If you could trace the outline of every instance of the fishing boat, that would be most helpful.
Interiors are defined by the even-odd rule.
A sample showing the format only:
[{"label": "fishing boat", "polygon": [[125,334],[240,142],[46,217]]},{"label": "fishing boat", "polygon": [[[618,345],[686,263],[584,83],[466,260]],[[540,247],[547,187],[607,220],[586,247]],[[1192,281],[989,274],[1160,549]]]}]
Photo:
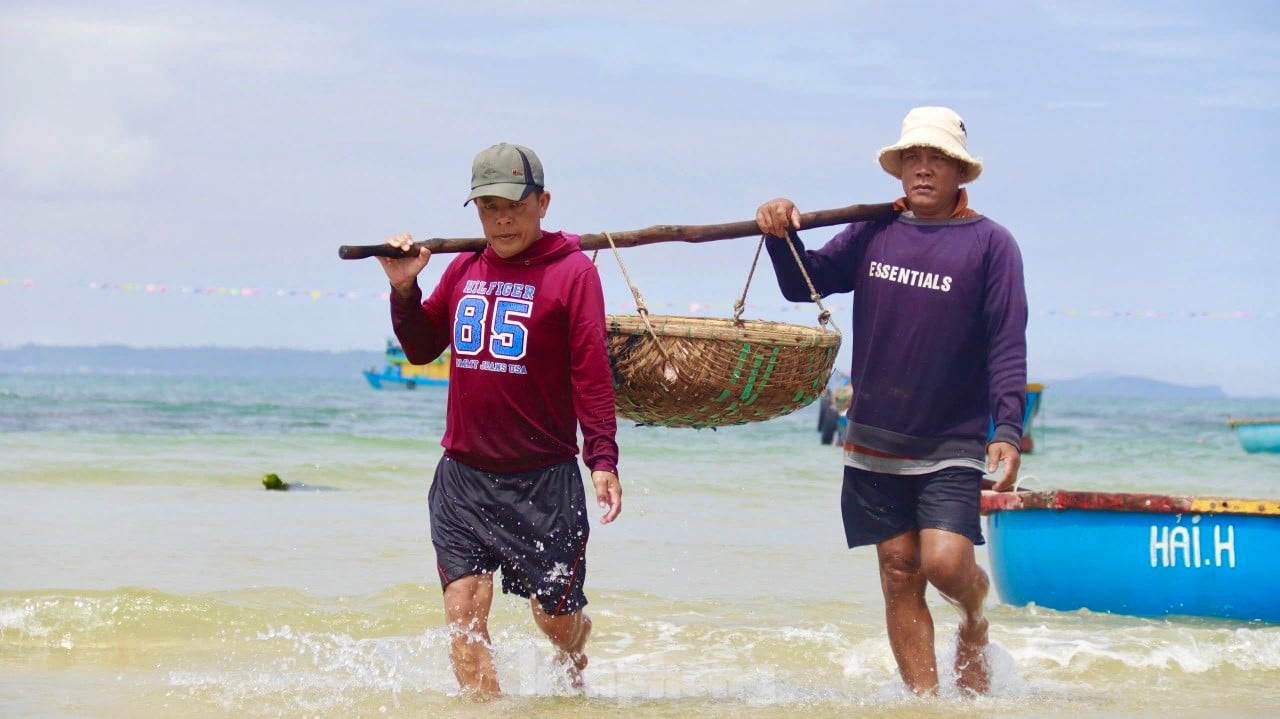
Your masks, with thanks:
[{"label": "fishing boat", "polygon": [[[846,420],[844,412],[848,408],[851,396],[840,397],[840,391],[850,389],[849,376],[835,369],[826,389],[819,400],[818,430],[821,434],[821,444],[842,444]],[[1027,383],[1023,427],[1020,443],[1020,451],[1025,454],[1034,451],[1033,422],[1040,412],[1041,400],[1045,385],[1041,383]],[[989,423],[989,440],[994,434],[994,419]]]},{"label": "fishing boat", "polygon": [[[1045,385],[1041,383],[1026,383],[1026,400],[1020,445],[1019,449],[1024,455],[1033,452],[1035,448],[1035,443],[1033,433],[1034,421],[1040,412]],[[990,419],[988,440],[994,436],[995,428],[994,419]]]},{"label": "fishing boat", "polygon": [[373,368],[364,370],[363,374],[370,385],[375,389],[382,389],[387,386],[398,386],[407,389],[413,389],[419,386],[447,386],[449,378],[450,354],[448,350],[431,362],[424,365],[418,365],[410,363],[399,344],[388,339],[384,356],[384,365],[381,369]]},{"label": "fishing boat", "polygon": [[1040,412],[1043,392],[1045,387],[1044,383],[1026,383],[1026,404],[1024,412],[1024,417],[1022,435],[1020,443],[1020,451],[1025,454],[1033,452],[1035,447],[1033,432],[1034,421]]},{"label": "fishing boat", "polygon": [[1228,426],[1232,428],[1245,451],[1249,453],[1272,452],[1280,452],[1280,418],[1244,418],[1238,419],[1228,418]]},{"label": "fishing boat", "polygon": [[834,369],[823,392],[818,399],[819,413],[817,428],[820,434],[820,444],[831,445],[843,446],[845,432],[848,422],[846,413],[852,400],[852,388],[849,375]]},{"label": "fishing boat", "polygon": [[1274,500],[1077,491],[1019,491],[998,493],[984,490],[980,504],[987,523],[988,549],[994,584],[1003,602],[1014,605],[1035,605],[1063,611],[1080,610],[1140,616],[1185,615],[1280,623],[1280,537],[1280,501]]}]

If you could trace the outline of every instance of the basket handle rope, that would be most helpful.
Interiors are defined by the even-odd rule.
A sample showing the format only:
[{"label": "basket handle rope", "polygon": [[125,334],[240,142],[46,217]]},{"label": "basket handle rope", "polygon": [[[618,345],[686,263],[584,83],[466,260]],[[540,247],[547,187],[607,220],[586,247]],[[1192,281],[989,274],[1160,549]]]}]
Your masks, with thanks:
[{"label": "basket handle rope", "polygon": [[[821,303],[821,298],[813,284],[796,249],[794,241],[798,241],[794,231],[790,231],[788,245],[810,292],[810,298],[820,309],[818,320],[820,325],[840,334],[839,330],[831,321],[831,312]],[[734,321],[739,323],[745,308],[745,299],[766,237],[762,235],[753,259],[742,294],[734,303]]]},{"label": "basket handle rope", "polygon": [[[831,320],[831,312],[821,303],[821,298],[813,284],[806,270],[803,262],[796,247],[799,239],[794,230],[789,230],[787,244],[797,264],[810,292],[810,298],[818,307],[820,311],[818,318],[820,325],[828,328],[840,334],[839,330]],[[765,237],[761,237],[762,245]]]},{"label": "basket handle rope", "polygon": [[743,290],[741,294],[734,304],[734,318],[735,324],[741,322],[741,316],[745,309],[745,299],[755,271],[764,241],[764,236],[762,235],[757,247]]},{"label": "basket handle rope", "polygon": [[626,281],[635,299],[637,310],[649,333],[655,341],[668,367],[674,368],[671,358],[658,335],[651,325],[648,316],[649,312],[642,296],[638,288],[631,279],[616,245],[608,231],[602,233],[608,242],[615,256]]},{"label": "basket handle rope", "polygon": [[[616,244],[608,231],[601,233],[609,244],[635,300],[637,311],[647,330],[657,344],[658,348],[669,367],[674,367],[670,356],[649,320],[649,312],[640,291],[631,278]],[[814,286],[796,247],[797,237],[794,231],[789,231],[788,245],[809,290],[811,299],[819,308],[818,323],[823,327],[840,335],[839,329],[831,321],[831,312],[821,303],[821,297]],[[762,235],[756,249],[742,293],[734,304],[734,323],[741,323],[741,317],[745,309],[745,299],[754,275],[765,239]],[[591,256],[594,264],[598,254],[598,250]]]}]

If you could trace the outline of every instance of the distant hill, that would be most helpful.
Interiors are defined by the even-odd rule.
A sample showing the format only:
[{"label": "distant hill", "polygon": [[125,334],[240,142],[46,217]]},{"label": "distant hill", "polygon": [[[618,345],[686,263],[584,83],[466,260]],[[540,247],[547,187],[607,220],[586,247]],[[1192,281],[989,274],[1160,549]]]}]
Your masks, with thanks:
[{"label": "distant hill", "polygon": [[[299,350],[202,347],[190,348],[134,348],[117,345],[91,346],[55,346],[26,345],[14,348],[0,347],[0,373],[38,372],[51,373],[146,374],[172,376],[245,377],[349,377],[363,369],[382,366],[383,356],[380,351],[356,351],[330,352]],[[1044,380],[1049,396],[1172,398],[1222,399],[1228,396],[1218,386],[1183,386],[1140,377],[1111,374],[1092,374],[1073,379]]]},{"label": "distant hill", "polygon": [[1091,397],[1110,398],[1125,397],[1161,399],[1221,399],[1229,396],[1217,385],[1190,386],[1174,384],[1141,377],[1101,373],[1088,375],[1079,378],[1045,381],[1047,394],[1057,397]]},{"label": "distant hill", "polygon": [[241,377],[350,377],[361,370],[383,365],[382,352],[359,351],[327,352],[282,349],[243,349],[208,347],[184,348],[133,348],[117,345],[95,346],[50,346],[26,345],[14,348],[0,348],[0,372],[11,373],[32,372],[51,373],[142,374],[172,376]]}]

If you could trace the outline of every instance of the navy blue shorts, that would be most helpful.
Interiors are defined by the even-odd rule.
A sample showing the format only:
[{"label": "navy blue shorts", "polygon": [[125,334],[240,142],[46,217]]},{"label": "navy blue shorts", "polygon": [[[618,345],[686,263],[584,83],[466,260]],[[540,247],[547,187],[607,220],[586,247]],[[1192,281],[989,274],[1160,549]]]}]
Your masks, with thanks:
[{"label": "navy blue shorts", "polygon": [[586,573],[585,551],[590,530],[582,478],[576,461],[525,472],[502,474],[481,471],[444,456],[438,464],[429,494],[431,533],[442,588],[460,578],[502,570],[502,592],[536,598],[544,611],[552,615],[571,614],[588,604],[583,590]]},{"label": "navy blue shorts", "polygon": [[845,466],[841,500],[842,515],[848,546],[853,547],[877,544],[911,530],[934,529],[950,531],[967,537],[977,546],[985,543],[981,530],[980,507],[982,473],[978,470],[964,467],[951,467],[923,475],[897,475],[872,472]]}]

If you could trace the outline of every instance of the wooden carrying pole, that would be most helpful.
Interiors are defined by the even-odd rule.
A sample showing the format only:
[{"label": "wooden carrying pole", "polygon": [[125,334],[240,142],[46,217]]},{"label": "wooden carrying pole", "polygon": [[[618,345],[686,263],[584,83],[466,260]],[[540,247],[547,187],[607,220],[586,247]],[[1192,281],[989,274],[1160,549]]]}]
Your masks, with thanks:
[{"label": "wooden carrying pole", "polygon": [[[695,243],[760,235],[756,221],[747,221],[709,225],[657,225],[643,229],[608,233],[616,247],[632,247],[663,242],[682,242]],[[801,214],[801,229],[845,224],[856,221],[891,219],[896,213],[891,203],[862,204]],[[455,253],[484,250],[487,241],[482,238],[434,238],[413,243],[414,250],[426,249],[433,253]],[[407,257],[410,253],[386,244],[373,245],[342,245],[338,251],[340,259],[352,260],[378,256],[393,258]],[[602,234],[581,234],[581,250],[605,249],[610,247],[609,238]]]}]

